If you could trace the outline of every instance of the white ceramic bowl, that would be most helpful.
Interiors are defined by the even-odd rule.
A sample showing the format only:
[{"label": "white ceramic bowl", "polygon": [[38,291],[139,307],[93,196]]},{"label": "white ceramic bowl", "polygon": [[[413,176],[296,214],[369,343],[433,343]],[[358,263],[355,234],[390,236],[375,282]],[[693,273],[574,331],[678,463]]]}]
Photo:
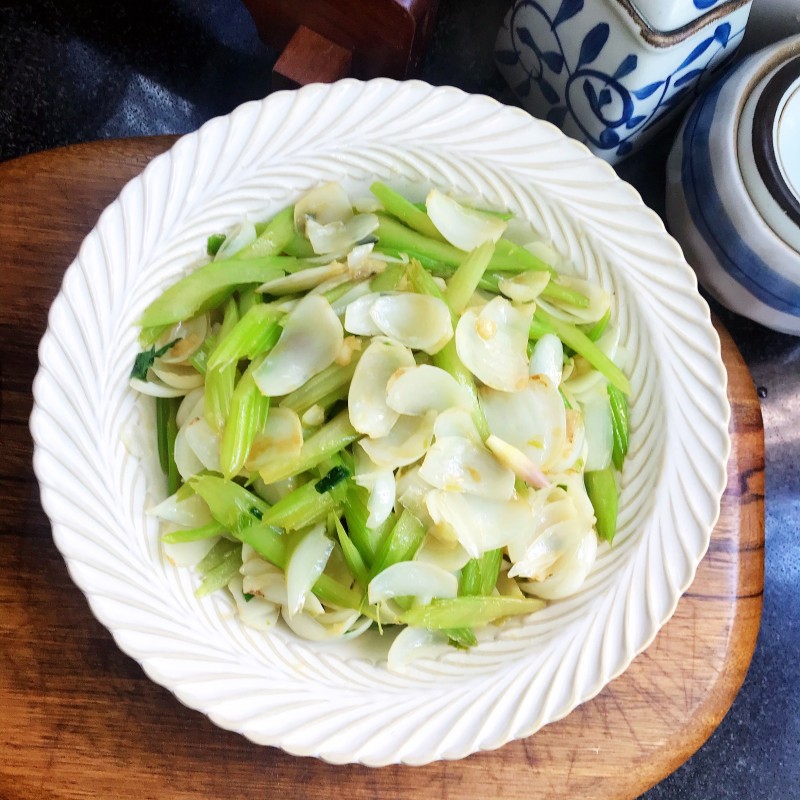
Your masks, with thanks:
[{"label": "white ceramic bowl", "polygon": [[[345,81],[329,86],[315,85],[248,104],[186,136],[127,185],[84,242],[53,306],[41,348],[31,426],[36,445],[34,465],[55,538],[73,577],[121,648],[138,660],[152,678],[223,727],[239,731],[254,741],[333,761],[374,765],[456,758],[530,734],[593,696],[651,641],[690,583],[709,542],[726,479],[728,407],[718,341],[688,265],[658,219],[607,165],[551,126],[487,98],[415,82]],[[363,191],[375,177],[420,196],[432,184],[476,197],[483,205],[509,208],[616,295],[632,387],[631,448],[623,476],[619,534],[613,548],[604,548],[580,593],[533,616],[484,631],[478,648],[416,663],[410,675],[391,675],[385,669],[386,644],[377,634],[330,647],[300,640],[282,627],[267,637],[239,625],[223,596],[196,600],[192,571],[174,569],[162,559],[155,522],[144,515],[146,497],[164,482],[146,485],[154,457],[135,458],[123,442],[125,432],[143,408],[126,383],[136,346],[135,321],[147,303],[203,254],[206,235],[230,225],[246,213],[258,218],[276,212],[319,181],[338,179],[353,192]]]},{"label": "white ceramic bowl", "polygon": [[797,135],[800,130],[800,36],[791,37],[746,58],[697,101],[684,121],[669,158],[667,170],[667,216],[703,286],[727,308],[778,331],[800,336],[800,162]]}]

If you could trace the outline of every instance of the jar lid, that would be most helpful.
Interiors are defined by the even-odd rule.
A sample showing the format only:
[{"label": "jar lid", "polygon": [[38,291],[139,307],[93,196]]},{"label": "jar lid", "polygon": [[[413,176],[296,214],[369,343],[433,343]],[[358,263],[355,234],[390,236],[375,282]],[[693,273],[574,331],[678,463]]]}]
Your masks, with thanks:
[{"label": "jar lid", "polygon": [[696,29],[712,21],[728,14],[740,7],[749,4],[750,0],[669,0],[617,0],[621,5],[639,16],[654,33],[671,34],[679,38],[686,34],[694,33]]},{"label": "jar lid", "polygon": [[743,109],[739,131],[737,148],[744,181],[751,199],[770,228],[788,244],[800,253],[800,143],[800,53],[772,69],[752,91]]}]

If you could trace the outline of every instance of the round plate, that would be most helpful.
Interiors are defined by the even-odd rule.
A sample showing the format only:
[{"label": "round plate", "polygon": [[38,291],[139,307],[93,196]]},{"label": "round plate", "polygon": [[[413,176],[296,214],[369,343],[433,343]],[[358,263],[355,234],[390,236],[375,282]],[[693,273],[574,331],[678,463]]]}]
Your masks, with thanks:
[{"label": "round plate", "polygon": [[[658,218],[611,168],[553,127],[490,99],[416,82],[381,81],[348,81],[279,93],[213,120],[153,161],[105,211],[67,272],[40,347],[31,423],[42,502],[73,578],[122,649],[140,662],[151,677],[221,726],[296,754],[374,765],[456,758],[530,734],[595,695],[645,648],[674,610],[707,547],[726,479],[728,406],[718,340],[692,272]],[[192,570],[176,570],[161,558],[156,524],[143,511],[163,490],[148,437],[149,406],[126,385],[137,344],[135,322],[150,300],[203,257],[206,237],[247,215],[256,220],[274,214],[318,182],[339,179],[355,197],[377,178],[420,198],[432,184],[491,207],[511,209],[525,224],[521,236],[540,235],[615,295],[631,384],[631,447],[622,478],[619,530],[613,548],[603,548],[581,592],[532,616],[485,629],[478,647],[416,662],[408,675],[389,674],[384,666],[387,643],[376,634],[332,646],[303,641],[282,627],[266,636],[240,626],[224,596],[196,600]]]}]

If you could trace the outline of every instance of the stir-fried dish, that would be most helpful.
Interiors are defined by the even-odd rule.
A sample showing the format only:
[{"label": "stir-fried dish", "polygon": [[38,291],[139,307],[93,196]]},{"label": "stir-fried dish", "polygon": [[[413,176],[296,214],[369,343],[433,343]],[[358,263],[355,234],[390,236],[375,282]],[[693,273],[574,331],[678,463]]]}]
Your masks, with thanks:
[{"label": "stir-fried dish", "polygon": [[266,223],[243,222],[230,232],[208,237],[209,260],[163,292],[140,317],[142,350],[135,360],[130,385],[155,399],[158,455],[171,495],[150,511],[161,521],[164,552],[177,566],[196,568],[199,597],[221,589],[229,594],[243,623],[266,632],[281,619],[299,636],[320,641],[402,626],[389,651],[389,667],[398,670],[431,644],[474,645],[478,628],[529,613],[579,590],[595,561],[599,540],[612,541],[616,530],[618,477],[628,448],[628,380],[618,365],[624,359],[611,296],[598,285],[572,276],[573,269],[547,242],[517,243],[508,238],[509,214],[472,208],[435,189],[418,205],[380,182],[355,203],[339,184],[318,186]]}]

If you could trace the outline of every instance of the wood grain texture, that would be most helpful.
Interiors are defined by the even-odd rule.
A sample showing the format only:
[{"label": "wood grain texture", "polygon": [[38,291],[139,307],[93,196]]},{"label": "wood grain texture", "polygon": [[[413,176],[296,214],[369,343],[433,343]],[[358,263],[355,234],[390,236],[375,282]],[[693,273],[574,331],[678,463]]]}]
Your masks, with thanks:
[{"label": "wood grain texture", "polygon": [[303,25],[351,52],[353,56],[353,77],[364,79],[382,76],[400,79],[414,76],[430,41],[439,0],[243,0],[252,16],[262,39],[272,47],[281,50],[287,45],[299,26]]},{"label": "wood grain texture", "polygon": [[352,62],[351,52],[301,24],[292,37],[273,68],[272,77],[272,90],[295,89],[316,82],[333,82],[349,75]]},{"label": "wood grain texture", "polygon": [[109,633],[92,617],[85,598],[71,582],[40,506],[31,464],[32,445],[27,425],[38,342],[45,329],[47,312],[80,242],[124,184],[174,140],[168,137],[96,143],[51,151],[0,164],[0,443],[0,565],[0,796],[5,800],[112,797],[161,798],[210,798],[297,797],[329,800],[332,785],[344,787],[352,800],[372,798],[633,798],[675,769],[703,743],[726,713],[744,678],[754,648],[760,620],[763,587],[764,489],[763,433],[759,404],[747,368],[726,331],[720,330],[732,409],[729,481],[711,546],[688,593],[649,649],[592,701],[530,738],[458,761],[420,767],[335,767],[316,760],[296,758],[215,727],[205,716],[184,707],[168,692],[150,681],[136,663],[118,650]]}]

